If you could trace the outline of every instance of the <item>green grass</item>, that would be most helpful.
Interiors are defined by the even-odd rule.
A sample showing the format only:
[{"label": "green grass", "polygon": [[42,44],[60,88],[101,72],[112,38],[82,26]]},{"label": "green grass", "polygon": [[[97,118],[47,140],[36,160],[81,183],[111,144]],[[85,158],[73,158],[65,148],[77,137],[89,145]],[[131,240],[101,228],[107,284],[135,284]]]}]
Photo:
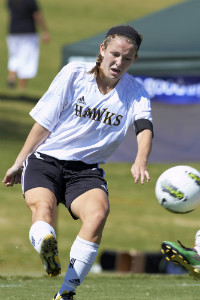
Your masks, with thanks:
[{"label": "green grass", "polygon": [[[199,293],[200,283],[195,282],[186,275],[175,276],[141,275],[100,274],[96,275],[89,275],[85,280],[85,284],[81,286],[77,289],[77,295],[76,299],[86,300],[90,299],[95,300],[159,300],[186,300],[190,299],[195,300],[199,300]],[[40,277],[31,277],[10,276],[6,277],[0,277],[0,300],[9,299],[9,300],[52,299],[53,295],[58,291],[63,279],[62,275],[61,277],[51,279],[46,276]]]}]

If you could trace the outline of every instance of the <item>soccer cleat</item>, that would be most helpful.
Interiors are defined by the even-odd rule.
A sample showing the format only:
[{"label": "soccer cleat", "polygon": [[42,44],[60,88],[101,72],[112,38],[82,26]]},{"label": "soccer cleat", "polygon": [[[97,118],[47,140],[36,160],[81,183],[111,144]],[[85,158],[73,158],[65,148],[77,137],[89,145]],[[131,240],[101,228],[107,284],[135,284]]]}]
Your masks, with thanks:
[{"label": "soccer cleat", "polygon": [[53,300],[75,300],[74,295],[75,297],[75,292],[72,291],[68,292],[64,291],[61,296],[60,294],[59,296],[58,292],[54,297]]},{"label": "soccer cleat", "polygon": [[195,249],[191,248],[188,248],[182,245],[180,241],[178,241],[180,245],[177,244],[173,242],[164,241],[161,246],[161,251],[165,256],[168,261],[171,261],[180,265],[186,269],[189,273],[189,275],[193,276],[196,279],[200,279],[200,257]]},{"label": "soccer cleat", "polygon": [[60,274],[61,273],[61,269],[60,262],[58,257],[57,242],[53,234],[48,234],[50,235],[45,236],[41,244],[40,251],[40,257],[46,271],[50,277],[54,277]]}]

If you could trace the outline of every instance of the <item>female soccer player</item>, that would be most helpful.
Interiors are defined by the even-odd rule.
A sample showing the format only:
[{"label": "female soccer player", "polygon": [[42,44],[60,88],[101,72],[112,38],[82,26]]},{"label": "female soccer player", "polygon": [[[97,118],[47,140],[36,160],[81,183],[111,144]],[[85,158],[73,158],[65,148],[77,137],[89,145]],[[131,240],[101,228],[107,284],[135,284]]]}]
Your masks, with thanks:
[{"label": "female soccer player", "polygon": [[75,62],[67,64],[55,78],[47,91],[30,113],[35,122],[14,164],[7,172],[3,181],[8,186],[19,183],[22,175],[23,194],[32,213],[32,225],[30,229],[30,241],[40,256],[47,272],[51,276],[57,276],[61,271],[57,248],[56,235],[54,228],[56,221],[56,208],[59,203],[63,203],[68,209],[73,219],[81,219],[81,228],[72,246],[70,253],[69,265],[62,285],[58,293],[54,296],[54,300],[61,300],[74,299],[75,289],[80,285],[91,268],[97,255],[104,227],[109,211],[108,191],[103,169],[99,168],[99,164],[103,164],[121,142],[125,136],[129,126],[134,128],[137,136],[138,150],[131,171],[135,184],[139,181],[144,185],[145,179],[148,183],[150,178],[147,166],[147,162],[151,149],[153,130],[149,96],[143,87],[131,76],[127,72],[130,66],[137,58],[142,38],[135,29],[129,26],[117,26],[110,29],[101,45],[96,64]]}]

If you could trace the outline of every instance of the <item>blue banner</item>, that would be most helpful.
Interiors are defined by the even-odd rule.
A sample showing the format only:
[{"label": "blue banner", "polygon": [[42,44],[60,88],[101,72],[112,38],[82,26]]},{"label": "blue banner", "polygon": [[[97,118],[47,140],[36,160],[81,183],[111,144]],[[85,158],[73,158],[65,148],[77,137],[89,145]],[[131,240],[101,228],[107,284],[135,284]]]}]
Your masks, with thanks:
[{"label": "blue banner", "polygon": [[152,101],[163,102],[171,104],[196,104],[200,103],[200,77],[158,77],[160,78],[154,77],[135,77],[145,88],[148,92],[150,96]]}]

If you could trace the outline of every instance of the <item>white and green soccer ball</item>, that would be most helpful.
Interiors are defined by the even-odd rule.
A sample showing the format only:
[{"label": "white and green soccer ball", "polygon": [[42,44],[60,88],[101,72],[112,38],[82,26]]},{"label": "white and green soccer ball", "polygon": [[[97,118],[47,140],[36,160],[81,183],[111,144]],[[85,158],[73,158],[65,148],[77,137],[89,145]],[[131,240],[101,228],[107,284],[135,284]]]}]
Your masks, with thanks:
[{"label": "white and green soccer ball", "polygon": [[170,211],[176,213],[187,213],[192,211],[196,209],[200,204],[200,172],[194,168],[184,165],[179,165],[168,169],[161,174],[157,180],[155,190],[156,197],[161,206]]}]

